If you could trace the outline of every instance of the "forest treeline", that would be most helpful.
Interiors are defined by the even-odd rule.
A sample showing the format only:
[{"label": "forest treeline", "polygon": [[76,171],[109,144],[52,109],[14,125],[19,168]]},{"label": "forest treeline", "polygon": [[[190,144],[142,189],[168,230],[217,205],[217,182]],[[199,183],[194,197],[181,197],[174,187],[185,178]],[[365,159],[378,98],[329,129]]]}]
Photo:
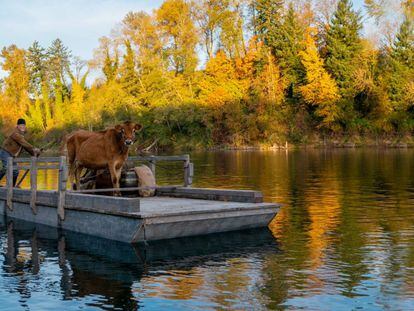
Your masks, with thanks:
[{"label": "forest treeline", "polygon": [[[108,36],[101,38],[93,59],[87,62],[75,57],[59,38],[48,47],[43,47],[36,41],[27,50],[13,45],[2,48],[0,62],[5,75],[0,84],[0,119],[4,130],[10,128],[18,117],[25,117],[35,138],[51,144],[58,143],[64,133],[77,128],[98,129],[129,118],[144,124],[143,140],[157,139],[159,146],[201,147],[281,144],[285,142],[304,143],[316,140],[361,136],[380,137],[410,137],[414,130],[414,1],[366,0],[364,14],[354,8],[350,0],[297,1],[267,0],[167,0],[151,13],[130,11]],[[369,22],[369,32],[362,25]]]}]

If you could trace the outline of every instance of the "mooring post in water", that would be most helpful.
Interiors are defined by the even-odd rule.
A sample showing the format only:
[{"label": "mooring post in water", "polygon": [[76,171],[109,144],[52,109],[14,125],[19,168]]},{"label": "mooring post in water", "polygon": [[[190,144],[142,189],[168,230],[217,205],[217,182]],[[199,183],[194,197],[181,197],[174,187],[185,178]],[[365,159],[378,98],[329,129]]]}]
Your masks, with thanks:
[{"label": "mooring post in water", "polygon": [[58,192],[58,205],[57,210],[58,216],[60,221],[63,221],[65,218],[65,211],[64,209],[66,192],[67,180],[67,170],[66,159],[65,155],[60,157],[59,166],[59,171]]},{"label": "mooring post in water", "polygon": [[186,155],[186,159],[184,162],[184,186],[186,187],[190,187],[192,183],[194,168],[194,167],[193,163],[190,162],[190,158],[189,155]]},{"label": "mooring post in water", "polygon": [[37,157],[31,157],[30,174],[30,187],[31,191],[30,206],[34,214],[37,214],[37,209],[36,205],[37,195]]},{"label": "mooring post in water", "polygon": [[6,179],[7,187],[7,205],[8,209],[12,211],[13,209],[12,201],[13,193],[13,158],[11,157],[10,156],[7,160],[7,181]]}]

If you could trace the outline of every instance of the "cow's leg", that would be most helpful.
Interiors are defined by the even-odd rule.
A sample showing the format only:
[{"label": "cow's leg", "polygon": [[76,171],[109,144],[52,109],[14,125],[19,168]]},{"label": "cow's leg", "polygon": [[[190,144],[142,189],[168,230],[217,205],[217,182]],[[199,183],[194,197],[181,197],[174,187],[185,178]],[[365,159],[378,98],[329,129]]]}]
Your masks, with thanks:
[{"label": "cow's leg", "polygon": [[[119,189],[120,187],[120,181],[121,169],[118,169],[115,164],[115,163],[110,162],[112,163],[109,163],[109,169],[111,177],[113,188],[115,188]],[[120,190],[115,190],[114,192],[114,196],[121,196],[121,194]]]}]

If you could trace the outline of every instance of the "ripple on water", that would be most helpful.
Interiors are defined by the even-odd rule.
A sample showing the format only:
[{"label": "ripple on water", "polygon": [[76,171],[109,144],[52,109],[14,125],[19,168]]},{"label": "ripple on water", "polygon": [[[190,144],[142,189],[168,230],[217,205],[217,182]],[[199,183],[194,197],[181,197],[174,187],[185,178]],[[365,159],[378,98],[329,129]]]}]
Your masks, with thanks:
[{"label": "ripple on water", "polygon": [[[67,234],[63,243],[54,229],[18,223],[11,229],[0,217],[0,310],[30,309],[35,310],[57,309],[72,310],[84,309],[127,310],[142,308],[157,310],[206,310],[227,309],[250,310],[284,309],[295,310],[413,310],[414,298],[414,150],[365,150],[341,151],[301,150],[292,152],[212,152],[191,154],[195,165],[195,186],[249,189],[263,190],[266,200],[283,203],[280,213],[271,223],[268,231],[254,231],[243,234],[225,234],[150,244],[145,248],[102,242],[79,235]],[[159,184],[177,183],[182,180],[181,167],[166,167],[157,171]],[[56,184],[57,177],[52,171],[46,176],[39,176],[40,188],[49,188]],[[78,239],[94,242],[94,248],[84,248]]]}]

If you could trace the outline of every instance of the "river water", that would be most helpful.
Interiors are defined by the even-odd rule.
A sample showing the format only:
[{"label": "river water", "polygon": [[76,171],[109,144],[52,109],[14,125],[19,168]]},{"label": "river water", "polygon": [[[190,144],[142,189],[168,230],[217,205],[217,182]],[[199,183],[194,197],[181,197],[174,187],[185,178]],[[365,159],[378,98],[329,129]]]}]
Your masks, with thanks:
[{"label": "river water", "polygon": [[[67,232],[58,232],[54,229],[18,221],[9,222],[0,217],[0,310],[83,310],[104,309],[135,310],[140,308],[148,310],[285,310],[414,310],[414,150],[396,150],[358,149],[354,150],[310,150],[265,152],[253,151],[206,152],[191,154],[195,167],[194,186],[262,190],[267,201],[283,203],[283,207],[267,229],[170,240],[132,246]],[[171,183],[176,184],[181,178],[179,167],[165,164],[157,169],[159,184]],[[42,188],[55,187],[56,173],[49,172],[38,177]]]}]

